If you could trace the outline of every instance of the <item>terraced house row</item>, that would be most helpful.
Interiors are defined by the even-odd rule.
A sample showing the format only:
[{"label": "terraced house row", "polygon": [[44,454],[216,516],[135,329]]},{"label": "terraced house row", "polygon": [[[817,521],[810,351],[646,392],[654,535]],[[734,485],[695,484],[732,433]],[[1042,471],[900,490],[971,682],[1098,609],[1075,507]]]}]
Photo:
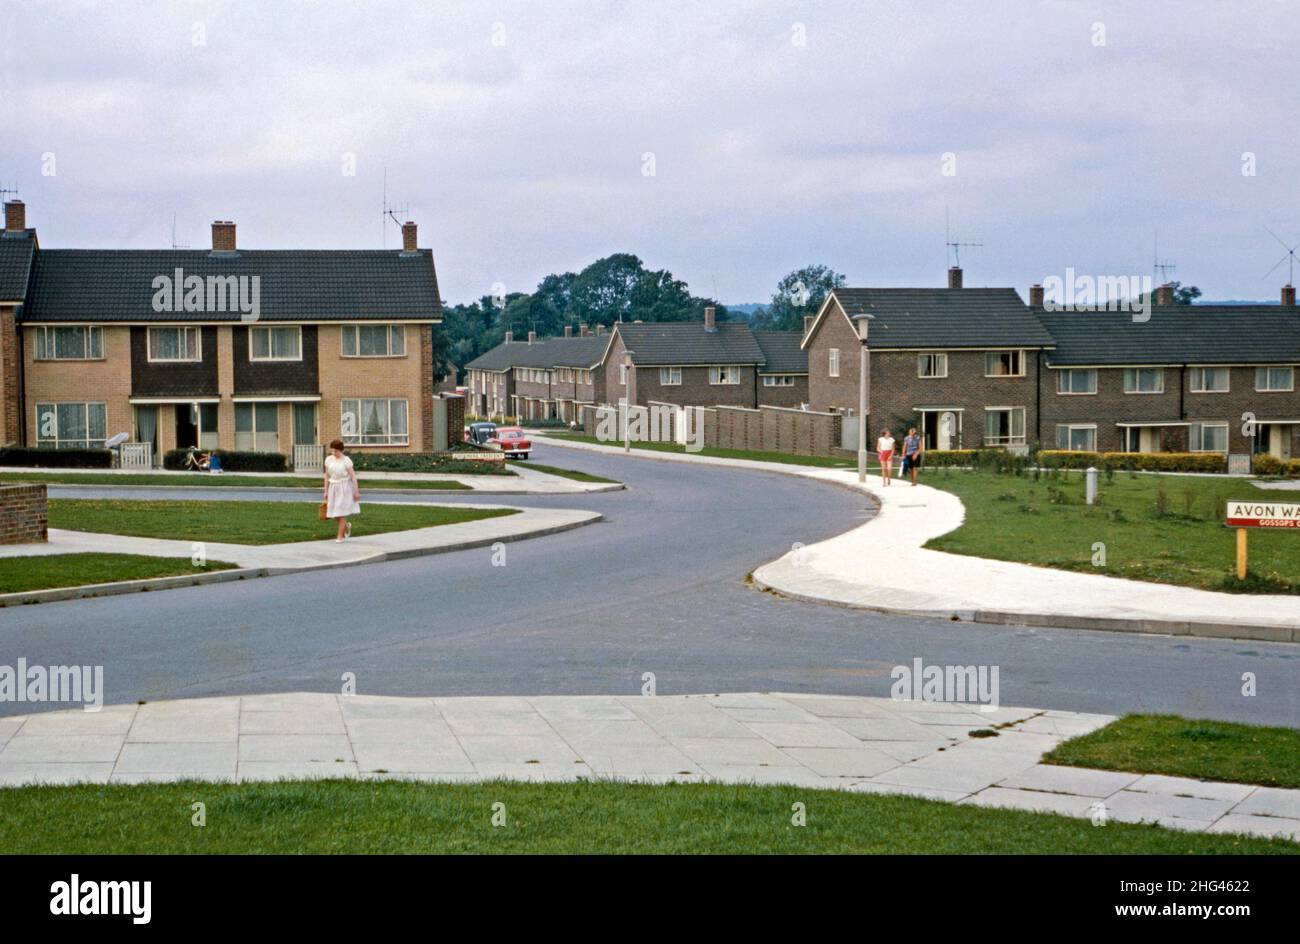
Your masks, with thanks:
[{"label": "terraced house row", "polygon": [[389,251],[246,250],[237,246],[234,222],[213,222],[211,250],[94,250],[41,248],[20,201],[5,204],[5,227],[0,243],[0,442],[38,447],[98,447],[122,432],[152,464],[171,448],[272,451],[292,457],[297,446],[318,457],[321,445],[337,437],[359,450],[426,451],[434,447],[432,332],[443,316],[431,251],[418,249],[415,223],[404,224],[402,249]]}]

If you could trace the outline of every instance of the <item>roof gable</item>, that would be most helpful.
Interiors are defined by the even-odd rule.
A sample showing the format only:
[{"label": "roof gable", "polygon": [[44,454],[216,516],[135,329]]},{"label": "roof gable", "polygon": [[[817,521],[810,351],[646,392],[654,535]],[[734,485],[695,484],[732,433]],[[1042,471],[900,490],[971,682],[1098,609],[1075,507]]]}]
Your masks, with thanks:
[{"label": "roof gable", "polygon": [[37,245],[34,233],[30,230],[15,234],[0,234],[0,302],[20,302],[26,300],[33,258]]}]

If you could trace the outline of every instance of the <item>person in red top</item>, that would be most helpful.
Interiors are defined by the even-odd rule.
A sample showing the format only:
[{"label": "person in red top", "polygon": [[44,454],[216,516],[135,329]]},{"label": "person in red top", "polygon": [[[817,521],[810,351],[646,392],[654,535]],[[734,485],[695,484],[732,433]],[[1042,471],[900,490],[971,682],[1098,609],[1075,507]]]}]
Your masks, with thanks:
[{"label": "person in red top", "polygon": [[895,441],[889,429],[885,427],[877,442],[877,451],[881,467],[882,485],[887,486],[891,484],[892,466],[892,457],[895,446]]}]

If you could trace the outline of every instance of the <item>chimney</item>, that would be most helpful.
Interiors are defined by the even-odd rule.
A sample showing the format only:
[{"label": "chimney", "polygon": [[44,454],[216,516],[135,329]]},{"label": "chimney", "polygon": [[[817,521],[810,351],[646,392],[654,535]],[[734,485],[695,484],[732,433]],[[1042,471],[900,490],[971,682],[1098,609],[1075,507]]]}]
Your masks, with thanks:
[{"label": "chimney", "polygon": [[564,338],[572,338],[572,325],[567,325],[567,323],[564,327]]},{"label": "chimney", "polygon": [[215,221],[211,224],[212,236],[212,252],[236,252],[236,224],[231,221]]},{"label": "chimney", "polygon": [[603,336],[605,333],[605,325],[601,324],[597,324],[595,330],[596,336]]},{"label": "chimney", "polygon": [[815,319],[815,315],[805,315],[803,319],[803,336],[806,338],[812,326],[812,324]]},{"label": "chimney", "polygon": [[704,330],[707,332],[716,332],[715,311],[715,306],[706,306],[704,310]]},{"label": "chimney", "polygon": [[536,333],[534,330],[530,330],[527,334],[528,344],[531,345],[536,341]]},{"label": "chimney", "polygon": [[1045,307],[1045,294],[1043,285],[1036,283],[1030,286],[1029,293],[1029,306],[1036,308],[1041,308]]},{"label": "chimney", "polygon": [[963,283],[962,268],[955,266],[949,268],[948,273],[948,289],[961,289]]},{"label": "chimney", "polygon": [[402,225],[403,249],[404,252],[417,252],[417,226],[414,222],[408,221]]},{"label": "chimney", "polygon": [[589,335],[589,326],[585,323],[579,323],[579,333],[581,337],[585,337]]},{"label": "chimney", "polygon": [[513,342],[513,331],[507,330],[504,335],[504,343],[509,344]]},{"label": "chimney", "polygon": [[1154,301],[1156,306],[1170,306],[1174,305],[1173,285],[1165,283],[1156,288]]},{"label": "chimney", "polygon": [[5,232],[14,233],[24,232],[26,228],[25,213],[25,204],[20,200],[14,200],[4,203]]},{"label": "chimney", "polygon": [[1296,303],[1296,291],[1294,286],[1287,284],[1282,287],[1281,294],[1281,305],[1287,307],[1295,307]]}]

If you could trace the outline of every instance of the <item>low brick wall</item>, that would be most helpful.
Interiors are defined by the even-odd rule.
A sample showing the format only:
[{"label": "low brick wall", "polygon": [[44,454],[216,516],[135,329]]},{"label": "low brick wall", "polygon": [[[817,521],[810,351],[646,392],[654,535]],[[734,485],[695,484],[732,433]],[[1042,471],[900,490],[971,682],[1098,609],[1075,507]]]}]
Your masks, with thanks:
[{"label": "low brick wall", "polygon": [[48,513],[47,488],[45,484],[16,484],[0,486],[0,544],[45,543],[48,539]]}]

